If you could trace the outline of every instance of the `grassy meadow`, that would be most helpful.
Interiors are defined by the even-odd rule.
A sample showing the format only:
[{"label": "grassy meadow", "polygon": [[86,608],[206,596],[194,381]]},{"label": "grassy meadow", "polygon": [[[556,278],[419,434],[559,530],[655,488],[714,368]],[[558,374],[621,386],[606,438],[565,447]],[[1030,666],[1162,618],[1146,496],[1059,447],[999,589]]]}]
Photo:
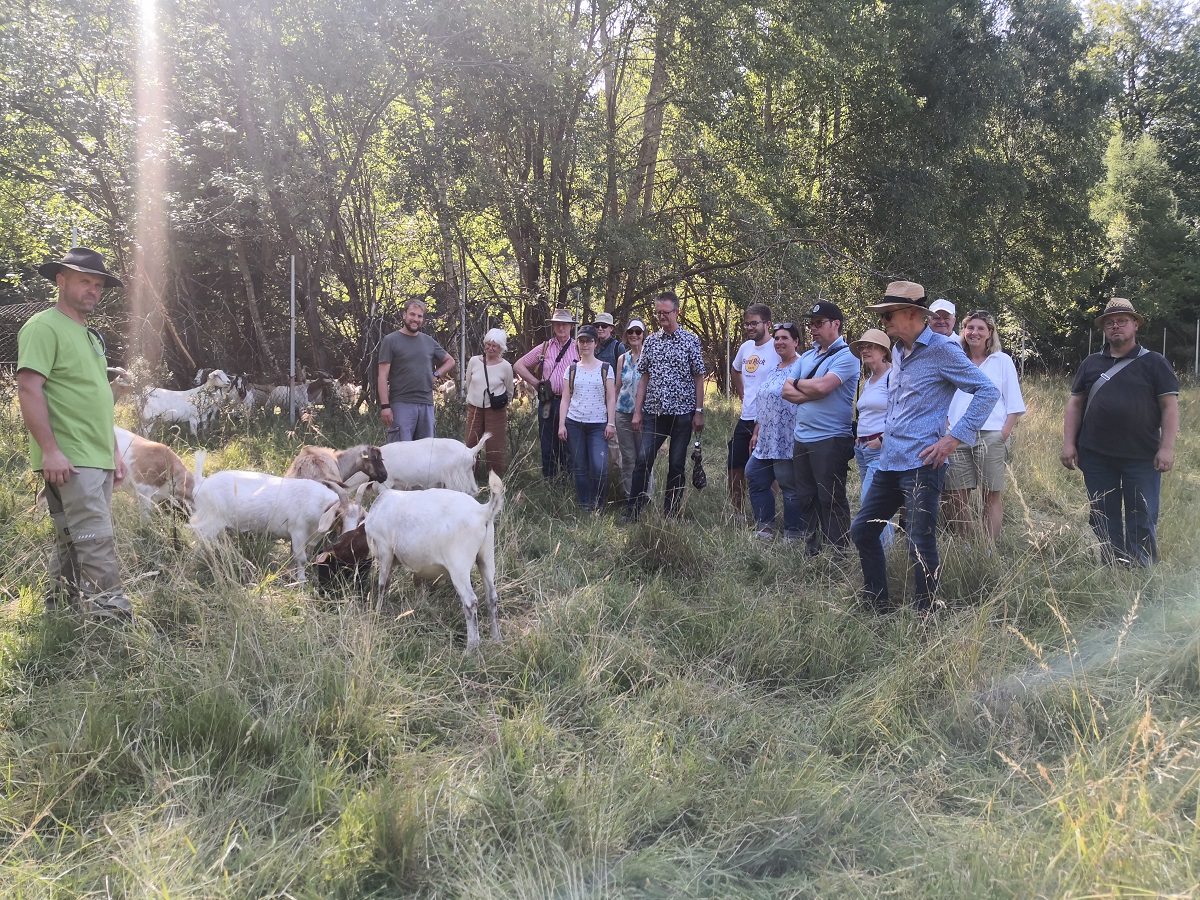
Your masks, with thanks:
[{"label": "grassy meadow", "polygon": [[[858,566],[805,558],[798,546],[759,542],[729,514],[722,468],[734,412],[716,399],[704,441],[710,488],[689,494],[684,519],[665,523],[656,512],[634,527],[575,512],[573,489],[541,484],[532,414],[518,407],[510,421],[509,498],[496,532],[504,641],[466,659],[460,603],[449,586],[418,587],[397,571],[388,604],[377,613],[349,588],[325,594],[289,584],[284,543],[239,538],[214,561],[197,559],[189,533],[166,511],[145,520],[129,493],[115,500],[119,547],[139,617],[131,627],[85,626],[41,613],[49,519],[38,511],[10,381],[0,392],[0,893],[13,898],[712,897],[1184,897],[1200,891],[1200,506],[1200,390],[1185,390],[1176,470],[1164,478],[1160,565],[1150,573],[1098,567],[1081,478],[1058,463],[1066,381],[1029,379],[1029,413],[1018,428],[1004,534],[995,552],[942,535],[944,610],[929,624],[906,612],[880,619],[858,605]],[[321,413],[291,434],[281,423],[228,424],[204,438],[209,470],[250,467],[281,473],[303,442],[340,446],[382,437],[376,418]],[[439,435],[462,436],[462,409],[439,409]],[[905,557],[898,547],[891,560],[898,591]],[[169,438],[188,463],[194,446]]]}]

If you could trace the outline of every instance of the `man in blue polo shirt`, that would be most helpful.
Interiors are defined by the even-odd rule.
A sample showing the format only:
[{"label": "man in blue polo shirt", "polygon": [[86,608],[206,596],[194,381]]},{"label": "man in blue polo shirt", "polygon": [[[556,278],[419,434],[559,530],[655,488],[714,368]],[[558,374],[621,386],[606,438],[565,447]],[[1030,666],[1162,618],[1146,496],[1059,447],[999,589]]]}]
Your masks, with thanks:
[{"label": "man in blue polo shirt", "polygon": [[858,359],[851,353],[842,333],[844,316],[837,304],[821,301],[804,314],[813,339],[813,347],[800,357],[800,376],[784,384],[782,399],[799,404],[795,423],[793,453],[796,490],[803,515],[805,539],[808,555],[817,555],[823,538],[841,554],[849,550],[850,513],[846,485],[849,461],[853,455],[853,407],[861,369]]},{"label": "man in blue polo shirt", "polygon": [[[896,342],[890,376],[886,422],[878,469],[851,529],[851,536],[858,549],[863,573],[865,599],[880,613],[895,609],[889,598],[885,555],[879,539],[883,528],[902,505],[906,511],[906,538],[915,574],[915,606],[922,611],[930,610],[941,572],[936,541],[936,524],[947,459],[959,445],[973,446],[978,432],[1000,395],[990,378],[971,362],[957,342],[928,328],[923,286],[899,280],[888,285],[883,302],[867,308],[878,312],[887,335]],[[947,433],[947,411],[956,389],[974,395],[965,413]]]}]

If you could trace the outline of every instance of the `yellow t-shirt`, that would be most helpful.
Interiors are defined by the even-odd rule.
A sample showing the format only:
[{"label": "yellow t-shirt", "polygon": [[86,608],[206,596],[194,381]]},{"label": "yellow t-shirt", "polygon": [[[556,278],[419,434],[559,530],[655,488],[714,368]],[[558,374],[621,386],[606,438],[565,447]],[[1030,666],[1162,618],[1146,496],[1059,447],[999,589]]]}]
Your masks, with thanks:
[{"label": "yellow t-shirt", "polygon": [[[52,308],[32,316],[20,330],[18,337],[18,370],[29,369],[46,377],[43,390],[49,410],[51,428],[61,450],[73,466],[106,469],[114,469],[114,404],[106,373],[107,363],[101,340],[57,308]],[[43,463],[41,447],[31,438],[31,468],[40,472]]]}]

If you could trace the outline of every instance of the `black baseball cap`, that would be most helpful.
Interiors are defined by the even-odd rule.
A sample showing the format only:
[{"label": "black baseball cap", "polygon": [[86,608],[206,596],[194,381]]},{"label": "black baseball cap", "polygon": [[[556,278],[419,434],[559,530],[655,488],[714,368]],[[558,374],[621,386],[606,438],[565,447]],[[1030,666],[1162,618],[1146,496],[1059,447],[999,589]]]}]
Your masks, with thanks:
[{"label": "black baseball cap", "polygon": [[844,315],[840,307],[831,302],[825,301],[819,301],[808,311],[802,314],[802,318],[810,319],[813,318],[823,318],[832,321],[844,322]]}]

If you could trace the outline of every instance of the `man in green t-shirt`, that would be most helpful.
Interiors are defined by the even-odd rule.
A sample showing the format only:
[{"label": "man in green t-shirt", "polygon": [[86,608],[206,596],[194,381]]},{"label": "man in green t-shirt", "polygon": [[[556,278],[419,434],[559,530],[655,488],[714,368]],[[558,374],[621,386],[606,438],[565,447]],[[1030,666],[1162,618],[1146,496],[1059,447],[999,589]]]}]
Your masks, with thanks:
[{"label": "man in green t-shirt", "polygon": [[22,415],[31,436],[31,467],[44,477],[47,503],[55,529],[55,549],[50,562],[50,584],[46,600],[48,610],[55,610],[60,602],[82,603],[85,613],[100,618],[129,618],[133,612],[119,576],[111,513],[111,491],[125,479],[126,467],[115,447],[113,397],[108,384],[104,340],[87,322],[106,287],[122,287],[122,282],[106,270],[101,254],[86,248],[71,248],[61,261],[44,264],[38,272],[58,286],[57,304],[29,319],[18,335],[18,396]]}]

